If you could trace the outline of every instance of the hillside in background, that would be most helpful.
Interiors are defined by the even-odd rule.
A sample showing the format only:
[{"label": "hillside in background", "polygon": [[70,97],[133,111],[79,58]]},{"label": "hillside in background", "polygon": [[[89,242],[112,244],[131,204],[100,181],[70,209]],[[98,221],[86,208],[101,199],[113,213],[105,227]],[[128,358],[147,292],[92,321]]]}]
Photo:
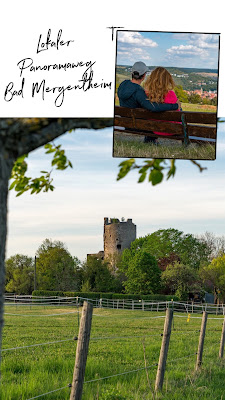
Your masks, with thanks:
[{"label": "hillside in background", "polygon": [[[197,68],[165,67],[172,75],[176,85],[181,85],[184,90],[191,91],[197,90],[202,88],[205,91],[217,92],[218,76],[218,69],[203,69]],[[125,79],[130,79],[131,75],[131,70],[132,66],[124,65],[118,65],[116,68],[116,78],[117,87]],[[149,66],[150,72],[158,66]]]}]

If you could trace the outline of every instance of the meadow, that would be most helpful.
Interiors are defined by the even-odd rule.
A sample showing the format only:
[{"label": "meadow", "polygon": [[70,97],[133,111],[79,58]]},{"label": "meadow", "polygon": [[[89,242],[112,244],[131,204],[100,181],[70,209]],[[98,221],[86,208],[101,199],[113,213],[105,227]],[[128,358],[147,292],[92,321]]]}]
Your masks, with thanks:
[{"label": "meadow", "polygon": [[[95,309],[93,312],[92,327],[82,400],[114,400],[181,399],[208,399],[219,400],[225,399],[224,381],[225,377],[224,360],[219,360],[218,356],[223,317],[210,315],[208,319],[203,357],[203,364],[199,372],[194,372],[201,320],[201,314],[192,314],[188,323],[187,314],[174,312],[174,317],[163,389],[156,397],[153,391],[162,337],[165,312],[159,312],[106,309]],[[5,307],[5,323],[2,349],[2,364],[1,368],[2,378],[0,397],[5,400],[26,400],[36,398],[48,400],[62,400],[69,399],[70,391],[69,385],[72,380],[75,359],[76,343],[74,339],[78,334],[78,329],[80,316],[76,307],[62,306],[21,306],[11,305]]]}]

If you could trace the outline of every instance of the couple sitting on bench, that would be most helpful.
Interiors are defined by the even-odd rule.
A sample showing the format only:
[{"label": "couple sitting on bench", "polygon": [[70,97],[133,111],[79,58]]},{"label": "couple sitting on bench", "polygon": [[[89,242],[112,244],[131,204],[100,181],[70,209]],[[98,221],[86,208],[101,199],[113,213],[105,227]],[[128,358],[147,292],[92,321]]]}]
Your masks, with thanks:
[{"label": "couple sitting on bench", "polygon": [[[175,86],[174,80],[169,72],[164,67],[157,67],[147,78],[143,89],[140,85],[145,78],[148,69],[145,63],[139,61],[134,64],[132,68],[132,79],[123,81],[118,88],[118,94],[120,106],[132,108],[144,108],[153,112],[160,112],[164,111],[177,110],[181,108],[181,104],[173,90]],[[146,142],[156,143],[156,139],[146,136],[144,140]],[[154,132],[161,135],[169,135],[165,133]]]}]

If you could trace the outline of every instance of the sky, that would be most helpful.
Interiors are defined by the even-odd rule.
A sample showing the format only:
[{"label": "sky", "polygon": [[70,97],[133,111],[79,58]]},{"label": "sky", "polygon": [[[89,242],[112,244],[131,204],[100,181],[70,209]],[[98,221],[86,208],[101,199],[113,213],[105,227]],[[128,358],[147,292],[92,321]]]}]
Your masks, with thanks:
[{"label": "sky", "polygon": [[132,31],[119,31],[117,38],[117,65],[132,65],[137,61],[143,61],[148,65],[170,67],[213,68],[218,69],[218,54],[219,36],[218,34],[190,33],[152,32]]},{"label": "sky", "polygon": [[[160,229],[173,228],[181,230],[185,233],[200,234],[207,231],[219,235],[225,235],[225,123],[220,123],[217,142],[217,159],[213,161],[202,161],[201,165],[208,168],[201,173],[190,161],[181,160],[177,162],[177,172],[175,177],[154,187],[147,182],[137,184],[138,176],[137,171],[133,171],[120,181],[116,181],[118,170],[118,164],[123,160],[112,157],[113,129],[109,128],[101,130],[77,130],[62,136],[54,142],[62,145],[73,165],[73,169],[53,172],[55,191],[36,195],[24,194],[16,199],[15,192],[10,191],[9,200],[7,258],[17,253],[33,256],[44,239],[60,240],[66,244],[71,254],[84,261],[88,253],[93,253],[103,250],[103,227],[104,217],[131,218],[137,226],[137,238]],[[50,169],[50,158],[44,154],[44,149],[39,149],[29,154],[29,176],[36,177],[41,170]],[[142,163],[142,158],[137,162]]]}]

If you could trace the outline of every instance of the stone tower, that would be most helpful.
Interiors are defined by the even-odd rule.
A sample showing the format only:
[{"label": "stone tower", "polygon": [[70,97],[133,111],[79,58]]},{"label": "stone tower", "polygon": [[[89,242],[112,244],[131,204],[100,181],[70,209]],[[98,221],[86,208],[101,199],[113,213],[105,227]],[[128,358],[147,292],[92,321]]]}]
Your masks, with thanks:
[{"label": "stone tower", "polygon": [[122,253],[123,250],[130,247],[132,241],[136,240],[136,224],[132,223],[132,219],[127,219],[127,221],[119,221],[119,219],[113,218],[109,219],[104,217],[104,259],[111,259],[115,256]]}]

